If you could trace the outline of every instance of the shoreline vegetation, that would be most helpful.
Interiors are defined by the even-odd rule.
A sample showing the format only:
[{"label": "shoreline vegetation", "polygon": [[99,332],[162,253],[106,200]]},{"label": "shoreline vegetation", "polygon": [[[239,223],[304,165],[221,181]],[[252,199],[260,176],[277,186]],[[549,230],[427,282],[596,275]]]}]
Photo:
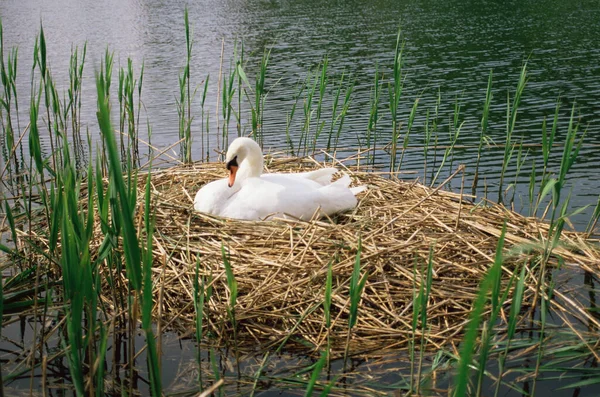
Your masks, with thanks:
[{"label": "shoreline vegetation", "polygon": [[[600,277],[600,251],[596,226],[600,213],[599,201],[585,230],[571,231],[569,217],[583,210],[570,211],[569,173],[586,141],[574,105],[565,121],[558,102],[554,115],[540,126],[540,143],[525,142],[516,134],[520,102],[527,83],[527,63],[505,103],[506,134],[504,142],[492,142],[489,133],[493,78],[491,72],[482,108],[475,165],[456,164],[454,155],[465,132],[458,102],[452,119],[446,125],[437,115],[438,103],[429,109],[416,99],[405,116],[400,110],[404,81],[402,36],[398,34],[390,74],[375,69],[367,125],[352,156],[343,156],[342,131],[355,86],[346,75],[335,81],[328,75],[328,58],[306,78],[287,116],[284,153],[268,155],[266,169],[290,173],[331,164],[349,172],[356,183],[369,185],[355,210],[329,219],[308,221],[248,222],[216,218],[193,211],[192,196],[205,183],[226,175],[218,154],[233,136],[249,135],[264,145],[263,121],[268,93],[270,52],[264,52],[255,74],[249,75],[242,44],[236,45],[230,66],[219,77],[217,131],[210,131],[210,116],[205,110],[209,77],[197,86],[190,78],[193,33],[185,11],[186,55],[180,77],[177,102],[179,142],[162,150],[149,145],[153,127],[144,128],[142,95],[144,64],[136,76],[131,59],[114,75],[113,54],[107,50],[96,74],[98,138],[81,129],[82,88],[87,47],[73,48],[67,92],[58,92],[46,58],[46,40],[42,26],[35,43],[28,113],[25,117],[17,84],[18,49],[6,49],[0,20],[0,93],[3,232],[0,307],[3,344],[7,339],[5,330],[22,323],[30,338],[3,350],[0,371],[5,389],[26,379],[29,390],[59,388],[85,395],[197,393],[253,395],[267,389],[338,395],[361,394],[497,395],[508,392],[534,395],[538,382],[562,377],[561,388],[598,387],[598,319],[594,288]],[[195,340],[195,366],[185,374],[185,390],[169,390],[165,380],[163,336],[170,332]],[[503,148],[498,191],[488,191],[479,160],[492,145]],[[383,365],[375,380],[393,374],[394,382],[387,384],[361,378],[359,364],[393,352],[404,367]],[[423,181],[398,179],[407,150],[423,150]],[[529,216],[510,211],[521,179]],[[275,363],[283,353],[305,360],[284,372]],[[588,291],[561,281],[563,274],[583,274]],[[200,161],[194,162],[192,142],[200,142]],[[558,147],[562,152],[558,168],[550,160]],[[542,154],[532,161],[531,145],[537,145]],[[168,158],[174,146],[179,146],[179,158]],[[200,131],[192,129],[195,118],[200,118]],[[390,159],[385,170],[380,170],[381,159]],[[467,167],[474,177],[465,183]],[[118,113],[118,124],[110,121]]]}]

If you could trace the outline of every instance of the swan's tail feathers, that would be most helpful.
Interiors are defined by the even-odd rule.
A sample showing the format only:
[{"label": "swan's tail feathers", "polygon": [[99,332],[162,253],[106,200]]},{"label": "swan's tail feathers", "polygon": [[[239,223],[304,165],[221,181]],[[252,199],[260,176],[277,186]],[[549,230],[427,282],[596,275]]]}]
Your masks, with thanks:
[{"label": "swan's tail feathers", "polygon": [[343,187],[349,187],[351,180],[349,175],[345,173],[341,173],[342,176],[331,184],[332,186]]},{"label": "swan's tail feathers", "polygon": [[342,173],[342,177],[331,184],[333,186],[343,187],[348,188],[354,194],[352,195],[356,195],[363,191],[367,189],[367,186],[365,185],[358,186],[354,187],[350,187],[351,181],[351,179],[349,175],[345,173]]},{"label": "swan's tail feathers", "polygon": [[338,170],[335,168],[324,168],[313,171],[304,173],[303,176],[308,179],[312,180],[324,186],[330,184],[333,176]]},{"label": "swan's tail feathers", "polygon": [[366,190],[367,188],[367,186],[365,185],[359,185],[361,186],[351,187],[350,189],[354,195],[356,195]]}]

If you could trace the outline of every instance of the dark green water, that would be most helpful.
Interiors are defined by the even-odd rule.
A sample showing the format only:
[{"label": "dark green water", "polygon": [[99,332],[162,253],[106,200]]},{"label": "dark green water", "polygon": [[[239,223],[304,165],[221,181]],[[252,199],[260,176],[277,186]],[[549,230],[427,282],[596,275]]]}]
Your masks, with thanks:
[{"label": "dark green water", "polygon": [[[226,1],[204,0],[190,5],[190,19],[193,30],[192,84],[200,84],[210,74],[206,110],[211,116],[210,128],[214,145],[216,132],[215,113],[222,41],[225,47],[223,73],[227,72],[236,38],[244,40],[248,75],[253,76],[263,51],[268,47],[272,50],[266,84],[268,92],[263,127],[266,148],[285,148],[285,123],[300,82],[328,56],[331,85],[325,98],[331,99],[335,83],[343,73],[356,84],[339,145],[356,148],[363,141],[368,121],[370,95],[376,66],[389,77],[397,31],[400,26],[405,41],[404,62],[405,88],[399,111],[404,124],[415,98],[421,98],[409,145],[422,145],[426,110],[432,111],[439,92],[441,98],[439,111],[440,143],[447,141],[448,125],[457,101],[461,104],[460,121],[465,121],[457,144],[477,144],[479,137],[479,126],[489,72],[493,71],[493,96],[488,135],[502,145],[505,134],[507,93],[513,94],[523,62],[528,59],[529,79],[521,105],[515,135],[526,143],[540,143],[542,118],[553,115],[556,102],[561,101],[562,133],[572,105],[576,104],[576,117],[588,131],[587,143],[571,173],[574,190],[573,206],[595,203],[599,191],[600,181],[595,169],[600,159],[600,49],[600,6],[594,1],[372,1]],[[143,100],[147,118],[153,129],[153,144],[164,148],[178,139],[177,106],[178,78],[185,61],[185,40],[183,24],[184,1],[43,2],[7,0],[0,5],[7,47],[18,46],[20,51],[19,82],[23,88],[21,98],[28,98],[32,47],[42,19],[47,39],[50,68],[59,86],[67,84],[69,55],[73,44],[81,46],[88,41],[88,62],[84,84],[83,123],[96,132],[94,72],[106,47],[115,52],[116,66],[126,66],[126,57],[131,57],[137,72],[145,61]],[[503,150],[487,150],[482,167],[486,181],[494,191]],[[390,142],[392,132],[387,107],[387,81],[385,76],[379,131],[381,144]],[[418,172],[423,170],[423,152],[408,151],[402,168]],[[472,163],[475,150],[463,149],[455,151],[455,162]],[[298,137],[302,121],[298,110],[291,134]],[[196,103],[194,131],[200,134],[200,108]],[[251,127],[247,112],[242,119],[242,131],[249,134]],[[200,139],[196,136],[193,148],[195,158],[200,158]],[[533,148],[524,170],[541,154]],[[384,155],[377,160],[384,166],[390,161]],[[583,227],[587,213],[575,220]],[[514,160],[507,169],[514,173]],[[555,164],[560,154],[559,148],[555,154]]]},{"label": "dark green water", "polygon": [[[600,192],[600,177],[597,171],[600,155],[600,3],[588,0],[462,1],[316,1],[202,0],[189,4],[190,22],[194,31],[192,82],[198,85],[210,74],[207,109],[211,115],[210,132],[216,134],[215,114],[222,42],[227,69],[236,38],[244,40],[248,73],[252,78],[264,49],[271,48],[271,58],[267,74],[267,96],[263,129],[266,148],[285,149],[285,124],[300,82],[328,56],[331,83],[343,75],[356,83],[341,139],[341,146],[357,148],[364,138],[368,120],[370,95],[376,68],[388,75],[392,64],[396,37],[399,26],[405,41],[404,62],[405,88],[399,111],[404,121],[417,97],[421,99],[410,144],[416,146],[423,144],[425,113],[433,108],[439,93],[440,143],[446,143],[451,119],[457,100],[461,105],[460,121],[464,123],[458,143],[469,146],[479,142],[479,125],[489,73],[493,70],[493,96],[489,135],[497,143],[504,142],[507,94],[513,94],[523,62],[528,59],[529,78],[521,106],[515,134],[526,143],[540,143],[543,117],[552,117],[557,100],[561,103],[561,127],[558,140],[566,134],[566,121],[574,103],[577,118],[588,132],[586,142],[571,173],[569,188],[573,189],[572,208],[595,203]],[[3,0],[0,4],[6,47],[19,46],[19,78],[21,109],[27,109],[33,43],[43,20],[51,71],[60,89],[67,86],[69,57],[72,45],[89,44],[84,86],[83,121],[93,135],[97,133],[94,76],[106,46],[115,53],[116,65],[125,66],[127,57],[132,57],[136,72],[145,61],[142,118],[147,118],[153,129],[153,144],[163,148],[178,140],[178,122],[175,98],[178,94],[178,76],[186,60],[183,21],[184,1],[75,1]],[[496,192],[503,150],[486,150],[481,171],[491,190]],[[424,160],[422,150],[407,151],[402,169],[417,173],[406,178],[422,177]],[[382,144],[390,141],[391,125],[382,100],[379,130]],[[453,163],[472,165],[477,151],[467,148],[455,151]],[[173,348],[166,360],[195,360],[188,345],[181,350]],[[573,218],[576,227],[585,228],[593,207]],[[523,169],[529,170],[533,160],[539,165],[540,151],[533,148]],[[523,183],[516,196],[527,193],[528,170],[517,179]],[[195,105],[195,132],[200,131],[199,105]],[[383,150],[377,162],[384,168],[390,160]],[[251,123],[246,115],[242,121],[243,132],[250,133]],[[509,181],[514,180],[515,161],[508,166]],[[553,154],[553,166],[559,166],[560,147]],[[195,159],[201,156],[198,138],[193,149]],[[296,121],[292,135],[298,137],[301,120]],[[524,205],[517,199],[516,209]],[[447,169],[440,179],[453,170]]]}]

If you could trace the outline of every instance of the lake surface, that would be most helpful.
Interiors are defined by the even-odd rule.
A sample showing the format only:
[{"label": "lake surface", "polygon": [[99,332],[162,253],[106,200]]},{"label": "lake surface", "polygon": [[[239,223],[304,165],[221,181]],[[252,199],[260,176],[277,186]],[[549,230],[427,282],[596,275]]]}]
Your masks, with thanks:
[{"label": "lake surface", "polygon": [[[542,118],[552,118],[557,101],[561,103],[561,125],[557,142],[561,144],[572,105],[576,105],[576,118],[587,131],[586,143],[570,175],[574,189],[573,208],[596,203],[600,188],[600,177],[595,169],[600,160],[600,7],[596,1],[432,1],[231,1],[201,0],[189,8],[194,43],[191,67],[192,86],[199,86],[210,75],[205,109],[213,148],[217,137],[216,110],[219,72],[228,75],[236,41],[245,43],[245,70],[253,83],[262,52],[270,48],[263,126],[265,149],[285,149],[286,118],[307,75],[328,56],[330,85],[325,99],[323,120],[332,119],[328,111],[339,78],[356,82],[340,139],[340,147],[364,147],[375,71],[384,72],[378,130],[381,146],[391,141],[391,126],[387,103],[387,90],[398,28],[402,30],[405,87],[398,111],[404,124],[416,98],[420,100],[408,146],[423,145],[425,116],[433,111],[439,94],[439,144],[447,143],[455,105],[460,104],[459,122],[464,121],[457,144],[453,163],[472,164],[477,152],[471,147],[479,142],[480,123],[488,77],[493,70],[493,95],[488,134],[494,143],[505,142],[507,94],[512,99],[523,63],[528,62],[529,77],[519,112],[515,138],[528,144],[541,142]],[[152,128],[152,144],[164,148],[178,140],[178,119],[176,99],[179,93],[178,79],[185,62],[185,35],[183,15],[186,1],[20,1],[6,0],[0,4],[6,47],[19,47],[19,78],[22,109],[28,105],[33,45],[42,20],[47,41],[49,64],[57,86],[67,88],[69,55],[73,47],[88,44],[83,93],[82,124],[96,134],[94,74],[107,47],[115,54],[114,82],[118,67],[126,67],[128,56],[132,59],[136,75],[144,62],[142,131],[147,120]],[[487,149],[480,170],[490,191],[495,191],[504,149]],[[401,167],[422,177],[424,162],[423,150],[408,150]],[[201,159],[199,93],[193,106],[193,158]],[[518,179],[527,182],[532,160],[540,170],[540,149],[533,147]],[[290,133],[299,140],[304,97],[300,98]],[[585,227],[593,208],[574,218],[579,228]],[[248,112],[242,114],[241,129],[246,135],[252,131]],[[508,168],[508,175],[516,173],[516,152]],[[554,166],[558,167],[561,147],[553,152]],[[390,163],[384,152],[377,160],[383,167]],[[222,112],[219,108],[219,127],[223,127]],[[526,194],[526,188],[517,188],[519,194]],[[475,170],[467,167],[468,178]]]},{"label": "lake surface", "polygon": [[[381,97],[387,98],[387,87],[399,27],[406,44],[403,55],[405,87],[399,111],[404,123],[417,97],[420,103],[408,146],[423,145],[426,111],[433,112],[439,94],[439,144],[447,144],[455,105],[460,104],[459,122],[464,121],[452,164],[467,163],[467,179],[472,177],[486,88],[489,74],[493,71],[493,96],[488,134],[494,142],[502,144],[505,135],[507,94],[511,102],[522,66],[527,60],[529,78],[521,104],[515,135],[525,143],[540,144],[543,117],[552,118],[557,101],[561,103],[558,142],[562,144],[571,107],[575,104],[575,116],[588,136],[570,175],[569,188],[573,188],[572,207],[592,206],[572,219],[578,229],[585,227],[600,193],[600,66],[600,3],[589,0],[561,1],[556,0],[494,1],[455,0],[441,1],[321,1],[201,0],[188,4],[194,41],[191,75],[192,85],[199,85],[210,75],[205,111],[210,115],[208,126],[213,147],[217,139],[217,82],[220,70],[227,75],[236,40],[244,40],[246,72],[253,82],[262,53],[270,48],[263,127],[265,148],[273,150],[286,149],[285,122],[303,80],[328,57],[330,82],[324,113],[330,111],[335,85],[343,75],[355,84],[339,146],[354,148],[343,153],[350,154],[362,146],[369,118],[370,100],[376,68],[385,74]],[[3,0],[0,5],[5,47],[19,47],[19,89],[22,126],[27,124],[33,46],[42,20],[47,43],[50,68],[60,92],[67,88],[69,57],[73,46],[88,45],[83,92],[82,122],[92,135],[97,134],[95,72],[107,47],[115,53],[115,67],[125,67],[130,56],[137,74],[144,62],[142,126],[147,119],[152,128],[152,144],[164,148],[179,140],[176,98],[179,94],[178,79],[185,62],[184,1]],[[479,177],[496,192],[504,149],[486,149]],[[423,149],[407,150],[402,167],[406,178],[423,178]],[[541,149],[533,147],[518,179],[522,184],[517,195],[526,195],[532,160],[540,170]],[[381,102],[379,132],[382,146],[391,140],[391,125],[385,99]],[[193,134],[201,130],[200,106],[195,98]],[[301,117],[297,115],[290,131],[294,140],[300,140]],[[380,149],[377,164],[385,169],[390,154]],[[252,128],[246,111],[240,128],[247,134]],[[194,140],[193,159],[202,158],[199,139]],[[515,160],[508,166],[507,184],[515,178]],[[562,148],[554,150],[551,164],[558,168]],[[440,181],[453,171],[449,168],[440,176]],[[527,206],[517,199],[515,209]],[[302,113],[303,96],[296,112]],[[437,151],[438,166],[443,151]]]}]

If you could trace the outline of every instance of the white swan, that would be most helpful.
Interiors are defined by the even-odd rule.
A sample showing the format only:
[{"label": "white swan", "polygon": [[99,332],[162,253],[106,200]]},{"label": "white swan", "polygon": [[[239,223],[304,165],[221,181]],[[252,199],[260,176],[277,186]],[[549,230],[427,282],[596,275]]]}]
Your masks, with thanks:
[{"label": "white swan", "polygon": [[194,210],[224,217],[248,220],[261,220],[273,217],[292,217],[307,220],[312,218],[315,213],[319,216],[329,215],[354,208],[358,204],[355,195],[367,188],[363,186],[350,188],[350,177],[346,174],[336,181],[331,182],[332,176],[339,171],[334,168],[326,168],[308,172],[292,174],[263,174],[263,154],[258,144],[250,138],[241,137],[234,140],[229,147],[226,156],[226,166],[230,173],[228,178],[217,180],[207,184],[198,191],[194,200]]}]

